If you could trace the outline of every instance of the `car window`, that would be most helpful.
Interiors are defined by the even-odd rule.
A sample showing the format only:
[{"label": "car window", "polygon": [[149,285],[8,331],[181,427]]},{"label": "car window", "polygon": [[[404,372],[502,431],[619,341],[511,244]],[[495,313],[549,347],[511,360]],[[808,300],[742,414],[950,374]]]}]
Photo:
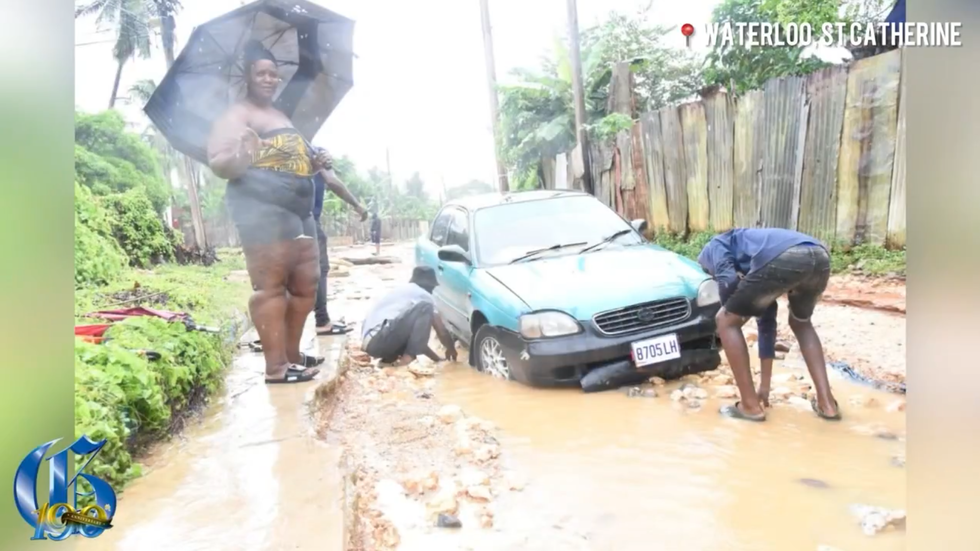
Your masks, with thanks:
[{"label": "car window", "polygon": [[[591,196],[578,195],[497,205],[478,210],[474,215],[473,230],[476,240],[475,244],[481,265],[504,264],[531,251],[561,244],[582,243],[588,244],[566,250],[573,253],[589,245],[597,243],[615,232],[630,228],[629,224],[615,212]],[[633,231],[618,238],[613,246],[627,246],[642,243],[642,238]]]},{"label": "car window", "polygon": [[451,218],[451,212],[456,209],[446,209],[439,214],[433,223],[429,239],[438,246],[443,246],[445,243]]},{"label": "car window", "polygon": [[451,222],[446,241],[446,245],[457,245],[465,251],[469,252],[469,223],[467,213],[458,209],[452,209]]}]

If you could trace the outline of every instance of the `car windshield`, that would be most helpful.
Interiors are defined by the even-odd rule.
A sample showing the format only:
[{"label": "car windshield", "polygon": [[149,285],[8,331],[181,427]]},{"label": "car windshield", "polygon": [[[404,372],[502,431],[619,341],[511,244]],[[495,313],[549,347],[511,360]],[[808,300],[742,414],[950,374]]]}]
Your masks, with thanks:
[{"label": "car windshield", "polygon": [[[619,216],[593,197],[585,196],[571,196],[549,199],[503,204],[478,210],[474,218],[476,245],[480,263],[484,265],[506,264],[535,250],[576,243],[585,243],[565,250],[576,252],[590,245],[594,245],[618,231],[629,229],[629,225]],[[637,234],[631,232],[617,238],[614,243],[626,245],[642,242]],[[543,253],[542,257],[560,252],[551,253]]]}]

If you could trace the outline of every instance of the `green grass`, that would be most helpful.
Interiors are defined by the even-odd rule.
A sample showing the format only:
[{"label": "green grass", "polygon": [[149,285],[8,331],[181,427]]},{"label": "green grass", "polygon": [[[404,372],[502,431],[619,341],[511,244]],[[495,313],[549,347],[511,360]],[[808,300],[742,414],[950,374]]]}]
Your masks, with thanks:
[{"label": "green grass", "polygon": [[[237,311],[244,311],[251,292],[248,282],[227,279],[231,272],[245,270],[244,258],[240,249],[219,249],[218,254],[219,261],[211,266],[164,264],[149,270],[128,269],[115,283],[106,286],[76,290],[75,297],[76,324],[93,323],[80,317],[91,311],[110,308],[125,308],[139,304],[163,309],[190,313],[196,322],[205,325],[220,325]],[[146,300],[134,300],[144,296]]]},{"label": "green grass", "polygon": [[[832,270],[834,274],[857,272],[868,275],[879,276],[893,275],[904,276],[906,272],[906,249],[891,250],[880,246],[867,244],[851,245],[836,242],[831,248],[831,262]],[[700,252],[716,233],[710,232],[697,232],[684,236],[663,232],[647,236],[658,245],[695,261]]]}]

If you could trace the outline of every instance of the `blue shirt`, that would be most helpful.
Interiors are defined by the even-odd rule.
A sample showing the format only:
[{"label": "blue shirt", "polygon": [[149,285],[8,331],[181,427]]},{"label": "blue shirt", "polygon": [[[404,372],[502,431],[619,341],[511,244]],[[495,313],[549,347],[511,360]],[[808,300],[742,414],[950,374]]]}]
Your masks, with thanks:
[{"label": "blue shirt", "polygon": [[[698,256],[698,263],[717,280],[722,304],[726,302],[737,287],[740,274],[744,276],[759,270],[788,249],[798,245],[808,245],[823,246],[819,240],[802,233],[787,229],[773,228],[750,228],[748,229],[734,229],[714,237],[705,247]],[[776,320],[778,306],[775,301],[757,320],[759,331],[759,358],[773,358],[775,354]]]},{"label": "blue shirt", "polygon": [[314,198],[313,215],[316,220],[319,221],[322,211],[324,201],[326,184],[322,171],[316,174],[313,179],[315,188]]}]

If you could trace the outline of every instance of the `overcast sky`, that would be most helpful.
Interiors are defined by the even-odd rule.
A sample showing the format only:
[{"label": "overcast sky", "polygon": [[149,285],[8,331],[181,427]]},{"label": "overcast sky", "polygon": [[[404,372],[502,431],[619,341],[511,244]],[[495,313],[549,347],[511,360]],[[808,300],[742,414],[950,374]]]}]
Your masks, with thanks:
[{"label": "overcast sky", "polygon": [[[431,193],[438,194],[444,180],[448,188],[475,178],[490,182],[494,181],[494,162],[478,0],[318,0],[321,5],[356,20],[354,86],[314,140],[337,156],[348,154],[364,172],[372,166],[385,167],[385,149],[389,149],[394,181],[402,182],[414,171],[420,172]],[[565,29],[566,0],[489,0],[498,80],[515,67],[532,67],[552,49],[556,35]],[[75,76],[76,106],[89,112],[107,107],[116,67],[111,55],[112,30],[99,32],[92,19],[76,22]],[[686,22],[703,29],[717,0],[654,0],[652,15],[662,24],[677,25],[676,46],[685,46],[679,27]],[[185,43],[194,27],[243,4],[242,0],[183,0],[184,9],[177,19],[178,48]],[[598,21],[610,11],[631,12],[650,4],[650,0],[577,0],[581,29]],[[166,71],[162,53],[149,60],[132,62],[123,71],[121,95],[137,80],[151,78],[158,82]],[[128,119],[140,121],[139,106],[121,106]]]}]

